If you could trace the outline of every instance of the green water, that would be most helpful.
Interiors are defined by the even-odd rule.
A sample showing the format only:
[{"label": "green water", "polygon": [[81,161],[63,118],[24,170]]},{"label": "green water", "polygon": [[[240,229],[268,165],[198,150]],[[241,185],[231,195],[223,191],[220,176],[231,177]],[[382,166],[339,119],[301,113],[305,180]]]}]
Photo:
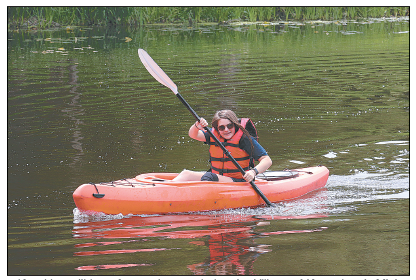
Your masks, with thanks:
[{"label": "green water", "polygon": [[[8,32],[8,95],[7,99],[8,131],[8,275],[195,275],[199,274],[284,275],[409,275],[409,158],[410,106],[409,55],[409,21],[385,21],[368,22],[287,24],[273,25],[180,27],[176,26],[148,26],[141,29],[94,29],[85,27],[35,32]],[[144,48],[175,83],[182,95],[199,115],[209,120],[217,109],[231,108],[239,116],[252,118],[258,129],[261,143],[273,160],[272,169],[296,168],[321,164],[328,167],[331,173],[326,189],[302,200],[283,203],[275,209],[253,209],[210,214],[206,226],[194,221],[207,218],[207,214],[200,214],[189,221],[191,215],[180,215],[167,219],[158,217],[151,221],[144,217],[88,217],[76,211],[71,194],[80,184],[129,178],[144,172],[178,172],[184,169],[206,170],[208,166],[208,152],[201,144],[188,138],[187,131],[195,120],[169,89],[162,86],[150,76],[141,63],[137,54],[137,48]],[[124,232],[135,228],[140,232],[109,237],[98,232]],[[146,232],[146,228],[156,228],[162,225],[168,227],[161,232]],[[297,219],[272,219],[270,215]],[[98,233],[93,237],[80,229]],[[228,253],[222,257],[216,254],[221,250]]]}]

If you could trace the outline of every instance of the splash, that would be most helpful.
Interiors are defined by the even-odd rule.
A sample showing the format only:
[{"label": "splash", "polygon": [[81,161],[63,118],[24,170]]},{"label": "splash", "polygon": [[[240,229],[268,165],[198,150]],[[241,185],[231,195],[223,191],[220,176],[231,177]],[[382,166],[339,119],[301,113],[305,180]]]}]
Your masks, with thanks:
[{"label": "splash", "polygon": [[80,223],[92,222],[97,221],[104,221],[120,219],[127,218],[131,216],[132,215],[122,215],[121,213],[116,215],[109,215],[101,212],[85,211],[81,211],[77,208],[74,208],[73,211],[74,218],[74,222],[75,224]]}]

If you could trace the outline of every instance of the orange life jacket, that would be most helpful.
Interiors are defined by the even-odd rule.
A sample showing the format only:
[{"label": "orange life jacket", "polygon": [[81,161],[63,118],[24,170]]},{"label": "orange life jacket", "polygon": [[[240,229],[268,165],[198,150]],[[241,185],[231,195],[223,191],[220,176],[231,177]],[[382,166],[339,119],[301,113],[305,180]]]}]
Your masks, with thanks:
[{"label": "orange life jacket", "polygon": [[[210,142],[210,146],[209,153],[210,151],[211,172],[229,177],[241,179],[244,177],[234,164],[227,156],[219,146],[215,142],[211,137]],[[212,132],[216,137],[224,146],[230,153],[235,160],[239,163],[243,170],[247,171],[254,165],[252,157],[246,151],[239,148],[239,144],[241,139],[244,134],[242,130],[240,129],[235,133],[231,139],[226,140],[220,136],[220,134],[212,127]],[[253,134],[253,136],[257,138],[257,132],[251,120],[247,118],[242,118],[240,122],[245,129],[248,125],[250,129],[249,132]]]}]

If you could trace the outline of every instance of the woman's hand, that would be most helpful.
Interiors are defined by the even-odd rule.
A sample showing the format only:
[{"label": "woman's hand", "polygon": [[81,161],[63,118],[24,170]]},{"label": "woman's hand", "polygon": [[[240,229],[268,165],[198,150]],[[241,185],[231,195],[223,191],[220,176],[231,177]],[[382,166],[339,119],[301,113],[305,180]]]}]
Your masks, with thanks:
[{"label": "woman's hand", "polygon": [[205,126],[206,127],[208,126],[208,122],[203,118],[200,118],[200,120],[195,123],[195,125],[198,129],[203,130]]},{"label": "woman's hand", "polygon": [[266,171],[272,164],[272,161],[270,157],[266,155],[259,158],[259,163],[255,168],[248,171],[246,173],[243,177],[247,182],[251,182],[255,177],[258,173],[262,173]]},{"label": "woman's hand", "polygon": [[204,118],[200,118],[200,120],[196,122],[192,125],[191,126],[189,130],[188,135],[192,138],[199,141],[204,142],[206,141],[206,139],[204,135],[204,127],[208,127],[208,123]]},{"label": "woman's hand", "polygon": [[256,175],[256,171],[254,170],[250,170],[248,171],[247,171],[243,177],[247,182],[251,182],[253,179],[254,181],[254,179]]}]

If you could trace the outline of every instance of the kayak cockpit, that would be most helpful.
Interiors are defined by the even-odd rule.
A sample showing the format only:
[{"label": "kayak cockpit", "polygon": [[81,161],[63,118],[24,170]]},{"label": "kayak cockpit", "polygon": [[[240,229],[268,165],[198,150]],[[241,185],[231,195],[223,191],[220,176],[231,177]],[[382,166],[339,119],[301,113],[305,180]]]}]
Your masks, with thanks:
[{"label": "kayak cockpit", "polygon": [[[179,173],[144,173],[146,174],[141,174],[135,177],[135,181],[136,180],[140,182],[151,183],[179,183],[172,181]],[[294,171],[289,170],[285,171],[269,171],[256,175],[256,179],[260,180],[269,181],[274,181],[287,179],[294,178],[299,176],[299,171]]]},{"label": "kayak cockpit", "polygon": [[285,170],[283,171],[267,171],[263,173],[257,175],[256,178],[268,181],[274,181],[287,179],[294,178],[299,176],[299,171]]},{"label": "kayak cockpit", "polygon": [[135,181],[136,180],[140,182],[152,183],[163,182],[172,182],[173,179],[177,176],[178,176],[178,173],[144,173],[146,174],[141,174],[135,177]]}]

